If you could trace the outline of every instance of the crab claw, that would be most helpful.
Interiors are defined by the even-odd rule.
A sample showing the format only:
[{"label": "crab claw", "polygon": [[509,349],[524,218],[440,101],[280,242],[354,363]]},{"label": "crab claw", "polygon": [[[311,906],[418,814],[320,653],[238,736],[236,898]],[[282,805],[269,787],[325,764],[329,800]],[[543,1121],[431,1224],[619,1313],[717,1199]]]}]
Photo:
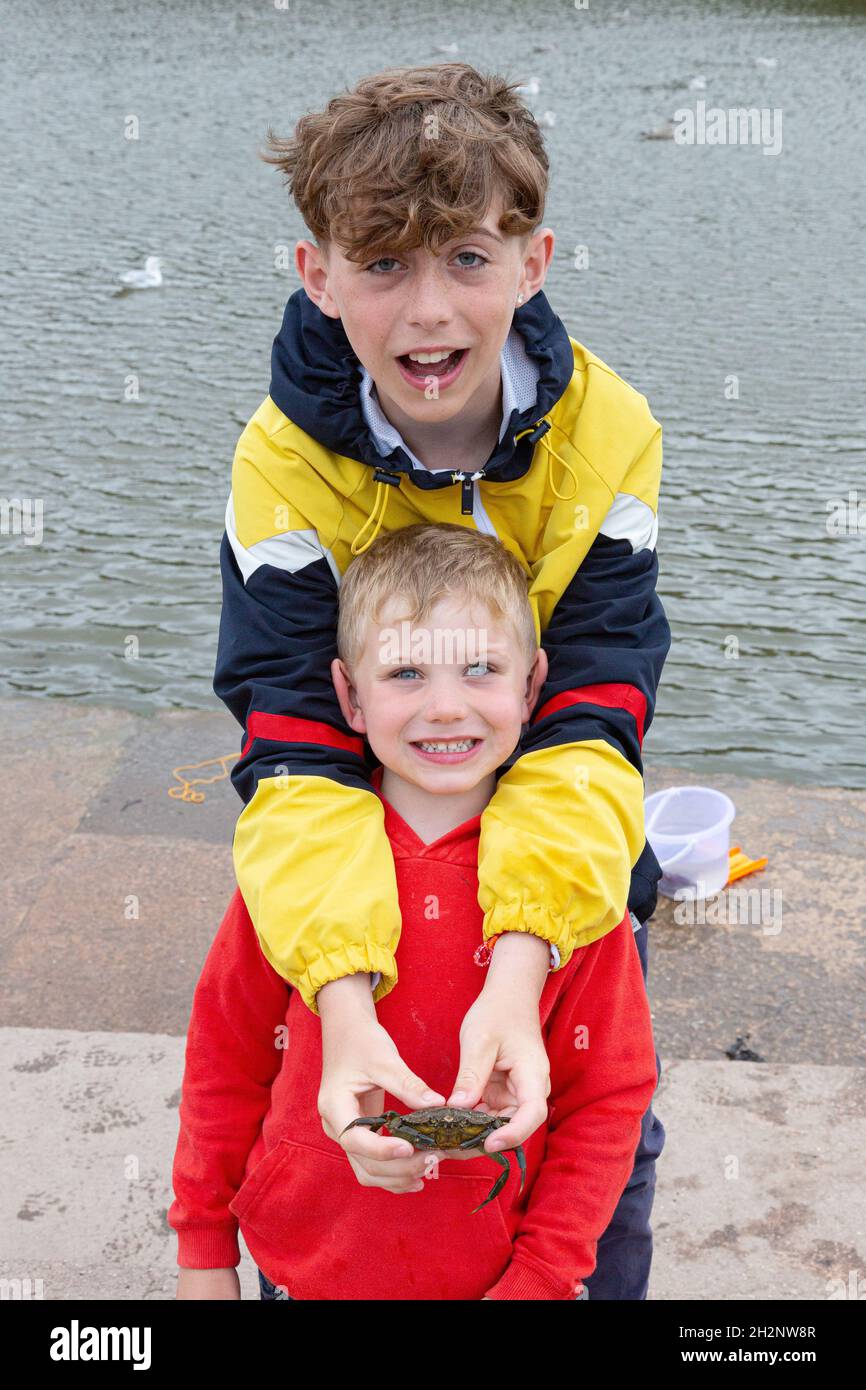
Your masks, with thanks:
[{"label": "crab claw", "polygon": [[368,1127],[376,1131],[396,1120],[401,1117],[396,1112],[390,1111],[377,1116],[361,1116],[350,1122],[340,1134],[340,1138],[348,1129],[358,1126]]}]

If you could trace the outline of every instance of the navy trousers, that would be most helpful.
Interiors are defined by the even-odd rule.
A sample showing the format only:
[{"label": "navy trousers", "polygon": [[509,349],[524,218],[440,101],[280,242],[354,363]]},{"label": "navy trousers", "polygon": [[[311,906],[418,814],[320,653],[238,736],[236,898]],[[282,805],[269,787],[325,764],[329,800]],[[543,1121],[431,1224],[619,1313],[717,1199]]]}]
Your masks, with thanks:
[{"label": "navy trousers", "polygon": [[293,1301],[284,1288],[280,1286],[276,1286],[270,1281],[266,1277],[259,1268],[258,1272],[260,1288],[260,1299],[270,1301]]},{"label": "navy trousers", "polygon": [[[638,1301],[646,1300],[653,1249],[650,1219],[656,1184],[655,1163],[664,1146],[665,1130],[650,1106],[643,1118],[632,1174],[609,1224],[598,1243],[596,1270],[584,1281],[585,1295],[590,1300]],[[645,982],[647,978],[648,926],[645,922],[634,934]],[[657,1078],[661,1075],[660,1061],[656,1053]]]},{"label": "navy trousers", "polygon": [[[655,1163],[663,1148],[665,1136],[664,1127],[650,1106],[643,1118],[632,1174],[609,1224],[598,1243],[596,1270],[584,1281],[585,1297],[591,1300],[639,1301],[646,1299],[652,1256],[652,1236],[650,1220],[655,1190]],[[647,978],[648,950],[648,926],[645,922],[634,934],[645,982]],[[274,1286],[259,1269],[261,1299],[274,1301],[293,1300],[284,1290]],[[656,1053],[657,1077],[661,1075],[660,1061]]]}]

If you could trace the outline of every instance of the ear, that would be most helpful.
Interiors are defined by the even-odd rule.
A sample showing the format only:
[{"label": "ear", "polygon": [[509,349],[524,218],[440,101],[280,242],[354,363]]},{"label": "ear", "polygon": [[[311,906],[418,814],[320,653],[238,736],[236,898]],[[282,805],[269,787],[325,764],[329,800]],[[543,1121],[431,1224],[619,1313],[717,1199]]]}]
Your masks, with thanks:
[{"label": "ear", "polygon": [[549,664],[546,653],[543,649],[539,648],[527,678],[522,716],[522,720],[524,724],[528,723],[535,708],[540,691],[547,677]]},{"label": "ear", "polygon": [[339,318],[340,312],[329,290],[329,282],[330,278],[326,251],[309,240],[301,240],[296,243],[295,254],[295,266],[308,296],[328,317]]},{"label": "ear", "polygon": [[352,683],[349,670],[341,659],[335,658],[331,664],[332,679],[342,714],[347,724],[357,733],[366,734],[366,721],[358,701],[357,692]]},{"label": "ear", "polygon": [[527,301],[543,287],[554,250],[555,238],[552,229],[548,227],[542,227],[531,236],[523,261],[518,289]]}]

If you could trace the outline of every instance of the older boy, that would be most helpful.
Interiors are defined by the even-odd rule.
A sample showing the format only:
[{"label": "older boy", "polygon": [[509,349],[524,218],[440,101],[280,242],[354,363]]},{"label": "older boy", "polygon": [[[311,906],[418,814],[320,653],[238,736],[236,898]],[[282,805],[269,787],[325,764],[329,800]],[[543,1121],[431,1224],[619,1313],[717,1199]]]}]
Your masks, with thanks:
[{"label": "older boy", "polygon": [[[375,535],[421,521],[450,521],[499,536],[530,578],[530,603],[551,664],[531,724],[502,768],[481,824],[477,880],[485,939],[498,937],[499,966],[460,1029],[461,1052],[450,1103],[472,1105],[487,1097],[492,1073],[506,1070],[518,1109],[497,1137],[502,1147],[524,1140],[544,1118],[549,1078],[536,1012],[548,965],[564,969],[573,951],[616,929],[628,907],[643,924],[653,911],[659,868],[644,835],[641,747],[671,635],[654,587],[662,433],[644,398],[569,335],[542,293],[554,235],[541,225],[548,167],[540,131],[511,85],[459,63],[378,74],[301,120],[292,139],[270,143],[315,242],[299,241],[295,260],[305,288],[291,297],[273,350],[271,391],[237,446],[222,554],[224,601],[214,687],[246,729],[233,780],[245,803],[233,842],[237,878],[267,959],[323,1020],[326,1065],[319,1098],[325,1126],[335,1132],[358,1113],[358,1090],[386,1088],[409,1108],[444,1100],[368,1019],[370,979],[378,1002],[394,987],[401,922],[394,865],[366,738],[348,729],[331,684],[339,578]],[[351,1131],[353,1151],[384,1159],[395,1150],[385,1137]],[[641,1175],[641,1239],[645,1248],[650,1172]],[[645,1283],[645,1271],[617,1282],[623,1298]],[[515,987],[525,995],[525,1009],[512,1008]]]},{"label": "older boy", "polygon": [[[317,1019],[264,958],[238,893],[211,948],[196,993],[188,1037],[170,1223],[179,1234],[179,1298],[238,1298],[238,1225],[261,1271],[263,1297],[314,1299],[574,1299],[594,1264],[596,1245],[628,1177],[641,1122],[657,1078],[649,1012],[628,913],[613,931],[574,952],[568,966],[549,974],[537,1018],[550,1059],[551,1114],[526,1145],[527,1182],[522,1196],[513,1180],[496,1200],[482,1207],[497,1171],[474,1152],[467,1168],[448,1153],[413,1152],[403,1139],[389,1141],[406,1155],[385,1161],[351,1159],[356,1181],[334,1136],[323,1138],[315,1106],[323,1040]],[[394,858],[403,928],[397,950],[399,984],[375,1008],[368,988],[365,1007],[412,1066],[445,1089],[456,1064],[458,1027],[479,996],[481,969],[498,972],[499,946],[484,947],[476,875],[480,819],[496,789],[496,771],[514,750],[547,675],[520,563],[494,539],[456,526],[419,526],[386,535],[349,567],[341,591],[338,650],[331,672],[347,726],[366,738],[380,764],[374,777]],[[494,1111],[513,1105],[505,1074],[494,1081]],[[381,1093],[364,1097],[367,1115],[394,1108],[394,1097]],[[521,1012],[525,995],[516,990],[511,1007]],[[419,1193],[408,1208],[394,1196]]]}]

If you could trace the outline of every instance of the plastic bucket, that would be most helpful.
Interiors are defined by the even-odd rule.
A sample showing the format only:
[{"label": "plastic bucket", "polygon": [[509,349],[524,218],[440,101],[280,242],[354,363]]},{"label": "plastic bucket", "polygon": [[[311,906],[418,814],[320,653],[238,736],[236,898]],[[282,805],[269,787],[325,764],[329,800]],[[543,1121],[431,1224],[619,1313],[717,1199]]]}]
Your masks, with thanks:
[{"label": "plastic bucket", "polygon": [[645,800],[645,833],[662,869],[658,890],[665,896],[683,898],[705,898],[722,891],[729,876],[730,827],[735,815],[735,805],[725,794],[707,787],[688,786],[672,788],[654,794]]}]

